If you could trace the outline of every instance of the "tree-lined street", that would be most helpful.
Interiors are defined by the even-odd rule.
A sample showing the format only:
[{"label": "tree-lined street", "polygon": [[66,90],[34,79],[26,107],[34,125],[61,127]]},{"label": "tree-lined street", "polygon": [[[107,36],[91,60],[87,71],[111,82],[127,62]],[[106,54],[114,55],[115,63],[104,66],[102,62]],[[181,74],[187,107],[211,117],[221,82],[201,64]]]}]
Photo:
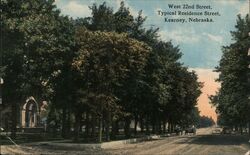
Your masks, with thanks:
[{"label": "tree-lined street", "polygon": [[[1,3],[2,13],[2,34],[1,41],[5,44],[0,48],[3,59],[0,75],[5,81],[2,91],[3,109],[10,109],[11,122],[6,118],[4,125],[7,130],[11,130],[11,136],[14,140],[19,129],[36,126],[43,128],[54,137],[58,135],[65,139],[74,137],[74,142],[90,138],[100,142],[114,140],[120,135],[119,130],[123,129],[123,137],[129,138],[133,135],[136,136],[138,126],[143,134],[157,134],[169,132],[173,132],[177,126],[187,128],[192,125],[199,125],[199,111],[197,107],[197,99],[200,95],[203,84],[199,81],[196,73],[180,62],[182,54],[178,46],[173,45],[171,41],[162,41],[158,36],[159,28],[144,28],[145,18],[140,10],[134,17],[122,1],[117,12],[105,3],[98,5],[94,3],[90,8],[93,14],[89,17],[74,19],[61,14],[53,0],[42,0],[22,1],[8,0]],[[42,108],[46,111],[42,117],[40,113]],[[133,121],[135,126],[130,127]]]},{"label": "tree-lined street", "polygon": [[[201,116],[197,106],[203,85],[194,69],[185,64],[181,60],[183,54],[180,45],[176,45],[172,40],[163,40],[160,36],[160,28],[153,26],[145,26],[147,18],[143,14],[143,9],[135,14],[124,3],[119,1],[117,11],[105,2],[98,4],[94,3],[89,6],[90,15],[86,17],[73,18],[62,14],[54,0],[1,0],[1,33],[0,94],[1,100],[0,105],[1,153],[68,154],[196,154],[204,155],[217,154],[245,154],[249,149],[250,125],[250,105],[249,94],[250,90],[249,45],[250,20],[249,15],[243,16],[237,15],[235,29],[231,32],[232,42],[227,46],[222,46],[222,57],[215,70],[219,75],[218,79],[214,79],[222,85],[215,95],[210,96],[211,106],[215,106],[218,117],[218,128],[212,127],[217,123],[210,116]],[[69,146],[83,146],[88,144],[95,146],[122,140],[134,141],[130,138],[143,138],[141,142],[118,145],[106,148],[81,147],[81,149]],[[59,148],[50,146],[57,139]],[[144,139],[153,135],[160,138]],[[166,34],[171,37],[171,33],[166,30]],[[184,131],[186,135],[178,135]],[[66,144],[69,148],[62,148]],[[46,143],[38,143],[42,141]]]}]

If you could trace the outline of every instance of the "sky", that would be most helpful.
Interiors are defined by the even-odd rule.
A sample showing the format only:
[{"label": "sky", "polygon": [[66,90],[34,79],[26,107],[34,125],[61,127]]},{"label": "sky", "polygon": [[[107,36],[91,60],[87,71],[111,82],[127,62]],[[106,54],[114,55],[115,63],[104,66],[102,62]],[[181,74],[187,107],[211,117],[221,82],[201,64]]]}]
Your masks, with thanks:
[{"label": "sky", "polygon": [[[126,7],[129,7],[130,12],[134,17],[138,15],[138,11],[143,10],[143,16],[147,17],[144,27],[148,28],[152,27],[159,28],[159,38],[164,41],[169,41],[171,40],[174,45],[179,47],[183,55],[180,61],[184,63],[184,65],[189,67],[197,72],[200,81],[205,83],[202,92],[203,92],[198,101],[198,106],[202,115],[211,116],[216,119],[215,109],[209,104],[208,95],[213,95],[220,85],[213,81],[218,77],[218,73],[213,72],[214,68],[217,66],[222,54],[221,48],[228,45],[233,42],[230,32],[235,30],[236,19],[238,14],[245,16],[248,12],[249,7],[248,0],[124,0]],[[88,8],[94,3],[101,4],[105,1],[107,5],[113,7],[114,11],[118,9],[122,0],[55,0],[55,3],[64,15],[68,15],[74,18],[91,16],[91,10]],[[213,12],[219,12],[219,16],[189,16],[171,15],[163,16],[159,15],[159,11],[164,12],[184,11],[202,12],[206,11]],[[189,17],[206,18],[212,18],[214,21],[209,23],[205,22],[186,22],[182,23],[176,22],[165,22],[165,18],[177,19],[182,18],[189,19]],[[210,6],[210,9],[184,9],[183,5],[193,6],[191,5]],[[181,8],[175,9],[168,8],[170,4],[181,5]]]},{"label": "sky", "polygon": [[201,88],[202,93],[198,99],[198,106],[199,110],[201,113],[201,115],[203,115],[211,117],[216,121],[217,121],[217,115],[215,111],[215,107],[213,107],[208,103],[210,102],[208,96],[213,95],[215,95],[216,91],[219,87],[220,89],[220,84],[216,82],[215,81],[214,79],[218,78],[218,73],[214,72],[213,71],[212,69],[208,69],[194,68],[194,69],[198,75],[199,81],[204,82],[204,85],[202,89]]}]

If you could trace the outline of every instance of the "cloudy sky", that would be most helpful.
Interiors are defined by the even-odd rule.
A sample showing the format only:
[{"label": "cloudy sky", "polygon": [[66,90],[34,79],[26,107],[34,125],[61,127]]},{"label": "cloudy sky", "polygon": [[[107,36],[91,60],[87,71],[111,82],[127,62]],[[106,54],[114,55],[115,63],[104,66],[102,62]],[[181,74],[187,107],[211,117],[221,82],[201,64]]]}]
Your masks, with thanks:
[{"label": "cloudy sky", "polygon": [[[203,89],[203,93],[199,100],[199,106],[203,114],[215,117],[214,109],[210,108],[209,102],[207,96],[213,94],[220,84],[214,82],[214,79],[219,75],[211,71],[217,66],[221,56],[221,47],[228,45],[232,42],[230,31],[233,31],[236,23],[236,19],[238,14],[246,15],[248,11],[248,0],[170,0],[124,0],[125,4],[129,8],[132,15],[136,16],[139,10],[143,10],[143,15],[148,17],[144,27],[148,28],[152,26],[160,28],[159,34],[161,39],[167,41],[172,40],[174,45],[178,45],[183,55],[181,61],[187,66],[197,71],[200,81],[205,82],[205,85]],[[192,5],[210,5],[212,9],[208,10],[207,11],[217,12],[221,15],[212,17],[215,22],[209,23],[192,23],[188,22],[184,23],[169,23],[164,21],[164,17],[171,18],[181,18],[178,16],[167,16],[163,17],[158,14],[158,11],[174,11],[167,6],[170,4],[181,5],[185,4]],[[74,18],[91,16],[91,12],[88,6],[90,6],[94,3],[101,4],[105,1],[108,5],[113,7],[115,12],[117,10],[120,4],[121,0],[56,0],[56,4],[63,14],[68,15]],[[188,11],[205,11],[207,10],[185,10]],[[183,9],[177,9],[180,11],[186,11]],[[199,16],[203,18],[204,16]]]}]

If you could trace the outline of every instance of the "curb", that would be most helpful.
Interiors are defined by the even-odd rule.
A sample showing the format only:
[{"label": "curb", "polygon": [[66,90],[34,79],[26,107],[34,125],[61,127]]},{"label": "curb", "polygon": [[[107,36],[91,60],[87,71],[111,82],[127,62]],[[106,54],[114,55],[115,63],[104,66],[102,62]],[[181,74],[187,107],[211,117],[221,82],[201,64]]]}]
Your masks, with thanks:
[{"label": "curb", "polygon": [[40,146],[46,146],[53,147],[53,149],[59,149],[68,150],[72,149],[77,150],[95,149],[101,149],[101,144],[82,144],[66,143],[56,143],[50,142],[52,143],[45,142],[47,143],[40,143]]}]

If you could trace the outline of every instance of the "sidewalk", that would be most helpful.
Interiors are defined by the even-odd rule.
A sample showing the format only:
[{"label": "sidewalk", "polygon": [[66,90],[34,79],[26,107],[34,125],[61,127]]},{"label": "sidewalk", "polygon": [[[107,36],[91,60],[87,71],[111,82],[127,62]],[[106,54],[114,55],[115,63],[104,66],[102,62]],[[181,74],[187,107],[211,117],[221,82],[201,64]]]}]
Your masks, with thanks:
[{"label": "sidewalk", "polygon": [[[144,141],[161,139],[163,137],[169,137],[174,135],[166,134],[164,135],[154,135],[146,136],[138,138],[134,138],[130,139],[113,141],[100,143],[84,144],[83,142],[82,144],[76,143],[70,143],[71,142],[66,140],[60,141],[54,141],[42,142],[28,143],[25,145],[36,146],[42,145],[45,146],[50,146],[56,149],[71,149],[80,150],[88,148],[91,149],[102,149],[113,148],[111,147],[127,144],[136,143]],[[69,143],[67,143],[68,141]]]},{"label": "sidewalk", "polygon": [[123,140],[112,141],[108,142],[98,143],[87,144],[81,143],[74,143],[73,144],[71,140],[63,140],[51,141],[39,142],[35,142],[27,143],[19,145],[9,145],[1,146],[2,149],[1,154],[31,154],[35,152],[35,148],[40,146],[45,147],[53,148],[55,150],[68,150],[85,151],[89,149],[94,150],[107,149],[112,148],[123,145],[128,144],[143,142],[143,141],[156,140],[162,139],[164,137],[171,137],[177,135],[175,134],[165,134],[163,135],[154,135],[146,136],[138,138],[134,138]]}]

